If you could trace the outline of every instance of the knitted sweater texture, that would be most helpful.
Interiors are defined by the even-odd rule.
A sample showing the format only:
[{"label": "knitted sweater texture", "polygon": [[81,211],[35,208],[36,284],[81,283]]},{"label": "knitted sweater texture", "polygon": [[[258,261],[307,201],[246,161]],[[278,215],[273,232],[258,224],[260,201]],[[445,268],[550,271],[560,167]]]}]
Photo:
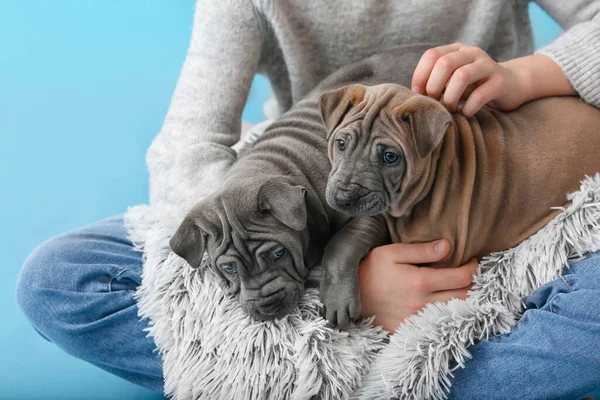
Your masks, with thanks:
[{"label": "knitted sweater texture", "polygon": [[[150,175],[150,200],[152,205],[159,205],[177,219],[195,203],[213,190],[226,170],[236,158],[231,146],[240,138],[241,116],[254,74],[263,73],[270,81],[280,109],[284,111],[308,93],[322,79],[340,67],[377,52],[403,44],[430,43],[434,46],[455,42],[481,47],[497,61],[504,61],[533,53],[533,40],[527,0],[198,0],[195,12],[191,42],[163,127],[148,151],[147,158]],[[538,4],[565,29],[565,33],[547,46],[537,51],[548,56],[560,66],[575,89],[583,99],[596,107],[600,107],[600,0],[536,0]],[[186,191],[176,190],[182,184]]]}]

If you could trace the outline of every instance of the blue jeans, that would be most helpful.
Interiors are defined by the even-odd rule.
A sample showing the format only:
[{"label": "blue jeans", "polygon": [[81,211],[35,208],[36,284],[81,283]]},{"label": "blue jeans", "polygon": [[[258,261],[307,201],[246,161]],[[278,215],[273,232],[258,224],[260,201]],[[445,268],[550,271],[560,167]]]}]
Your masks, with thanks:
[{"label": "blue jeans", "polygon": [[525,302],[527,308],[521,319],[509,334],[478,343],[471,349],[473,358],[466,363],[465,369],[456,371],[450,398],[463,400],[474,399],[579,399],[598,391],[600,387],[600,252],[587,254],[585,259],[574,262],[564,272],[562,277],[542,286],[528,297]]},{"label": "blue jeans", "polygon": [[147,321],[141,321],[137,314],[138,308],[132,294],[141,283],[142,253],[134,250],[132,244],[127,238],[122,218],[118,216],[92,224],[49,240],[34,250],[25,262],[20,274],[17,287],[17,302],[35,329],[43,336],[68,353],[125,379],[153,390],[162,392],[163,387],[162,364],[154,342],[146,336]]},{"label": "blue jeans", "polygon": [[[148,322],[139,320],[133,293],[141,280],[142,254],[133,250],[131,242],[127,239],[121,217],[114,217],[68,233],[43,243],[26,260],[19,279],[17,291],[18,303],[37,331],[67,352],[123,378],[157,391],[163,388],[161,361],[155,345],[144,332]],[[600,387],[600,253],[593,253],[584,260],[572,264],[563,277],[545,285],[526,299],[528,308],[522,319],[510,334],[479,343],[472,348],[473,356],[464,370],[456,370],[451,399],[575,399],[583,397]]]}]

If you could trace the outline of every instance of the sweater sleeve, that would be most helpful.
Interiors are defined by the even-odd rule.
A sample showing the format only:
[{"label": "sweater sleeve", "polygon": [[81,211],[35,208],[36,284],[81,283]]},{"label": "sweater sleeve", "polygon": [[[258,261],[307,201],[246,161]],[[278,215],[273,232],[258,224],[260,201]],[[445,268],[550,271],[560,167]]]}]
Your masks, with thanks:
[{"label": "sweater sleeve", "polygon": [[600,108],[600,0],[570,0],[566,1],[548,0],[535,0],[541,7],[564,28],[565,32],[550,44],[540,49],[538,53],[546,55],[559,65],[574,88],[585,101],[596,107]]},{"label": "sweater sleeve", "polygon": [[162,129],[151,145],[146,156],[150,177],[150,203],[179,220],[197,201],[212,192],[224,173],[235,159],[235,151],[229,148],[240,139],[241,116],[253,78],[258,68],[263,40],[263,31],[251,0],[197,0],[191,42]]}]

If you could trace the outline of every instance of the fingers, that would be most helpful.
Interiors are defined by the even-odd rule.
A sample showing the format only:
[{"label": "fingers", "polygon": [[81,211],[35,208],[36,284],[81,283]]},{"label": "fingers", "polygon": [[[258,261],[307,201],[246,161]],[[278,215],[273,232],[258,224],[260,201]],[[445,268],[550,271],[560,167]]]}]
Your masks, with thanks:
[{"label": "fingers", "polygon": [[465,102],[462,108],[462,112],[465,117],[470,118],[486,104],[496,98],[504,95],[504,87],[501,76],[497,75],[489,79],[473,90]]},{"label": "fingers", "polygon": [[473,259],[466,264],[457,268],[446,268],[440,269],[424,267],[420,269],[424,275],[424,279],[428,284],[428,288],[431,292],[450,291],[450,290],[463,289],[470,286],[473,279],[473,275],[477,274],[479,262],[475,259]]},{"label": "fingers", "polygon": [[433,48],[425,52],[421,58],[414,72],[412,85],[414,91],[439,99],[443,95],[443,102],[449,110],[455,112],[461,99],[466,99],[461,112],[466,116],[471,117],[486,104],[506,94],[506,84],[498,71],[499,66],[485,51],[477,47],[456,43],[450,45]]},{"label": "fingers", "polygon": [[425,264],[439,261],[446,257],[450,250],[450,243],[444,239],[438,241],[423,243],[408,244],[402,243],[398,243],[380,247],[372,250],[382,252],[381,256],[393,262],[401,264]]},{"label": "fingers", "polygon": [[[433,98],[439,99],[444,91],[449,80],[457,70],[464,66],[471,65],[475,60],[475,56],[474,52],[466,51],[454,51],[438,59],[426,84],[426,93]],[[444,99],[446,96],[444,93]]]},{"label": "fingers", "polygon": [[435,65],[439,58],[447,54],[458,50],[462,44],[458,43],[455,43],[449,45],[433,48],[426,51],[422,56],[413,74],[412,86],[413,90],[421,94],[425,94],[425,90],[428,80]]},{"label": "fingers", "polygon": [[458,111],[458,104],[461,98],[468,98],[474,89],[472,85],[490,74],[489,68],[486,67],[485,63],[473,63],[464,65],[454,71],[444,92],[443,103],[453,112]]},{"label": "fingers", "polygon": [[428,300],[428,303],[447,302],[453,299],[458,299],[463,300],[467,299],[468,295],[468,291],[472,288],[470,286],[466,288],[452,290],[435,292],[431,294]]}]

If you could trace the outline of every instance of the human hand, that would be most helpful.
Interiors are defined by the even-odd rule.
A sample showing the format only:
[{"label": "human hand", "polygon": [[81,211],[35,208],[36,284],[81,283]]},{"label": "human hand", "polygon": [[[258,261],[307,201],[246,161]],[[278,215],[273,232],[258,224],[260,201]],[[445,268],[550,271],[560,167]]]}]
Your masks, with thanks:
[{"label": "human hand", "polygon": [[439,269],[427,267],[419,267],[413,264],[431,263],[442,260],[449,253],[450,245],[446,239],[434,242],[414,244],[393,244],[375,248],[361,262],[359,270],[360,299],[361,303],[361,317],[368,317],[375,315],[374,326],[381,326],[392,334],[406,318],[418,312],[428,303],[445,302],[453,298],[465,299],[471,286],[473,275],[477,274],[478,264],[476,258],[461,267]]},{"label": "human hand", "polygon": [[459,100],[465,100],[461,112],[467,117],[471,117],[486,104],[494,108],[505,111],[514,110],[527,101],[531,100],[531,71],[526,67],[526,63],[499,63],[493,60],[485,51],[480,48],[459,43],[437,47],[427,50],[421,58],[413,74],[412,87],[413,91],[439,99],[443,95],[442,101],[451,112],[458,112]]}]

